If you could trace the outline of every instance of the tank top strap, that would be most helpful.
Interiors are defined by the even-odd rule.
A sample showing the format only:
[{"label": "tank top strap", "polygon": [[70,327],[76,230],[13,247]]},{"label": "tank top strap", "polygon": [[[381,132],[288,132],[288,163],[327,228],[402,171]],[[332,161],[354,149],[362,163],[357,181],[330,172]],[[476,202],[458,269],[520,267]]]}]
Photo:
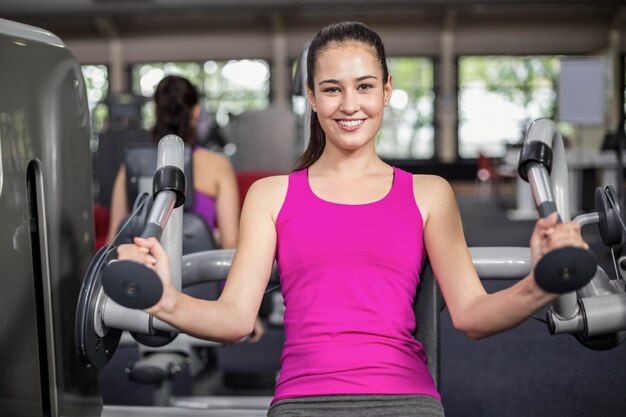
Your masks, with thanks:
[{"label": "tank top strap", "polygon": [[280,222],[280,219],[300,211],[304,207],[313,203],[314,202],[313,197],[309,195],[307,182],[307,169],[300,170],[291,172],[288,176],[288,186],[286,195],[278,217],[277,227]]},{"label": "tank top strap", "polygon": [[393,168],[394,172],[394,176],[392,188],[390,192],[388,197],[397,201],[400,200],[405,200],[409,198],[414,200],[413,185],[413,176],[412,174],[394,166]]},{"label": "tank top strap", "polygon": [[288,189],[288,194],[292,197],[298,198],[298,199],[306,197],[308,194],[309,187],[308,186],[308,178],[307,169],[304,169],[295,171],[289,174]]},{"label": "tank top strap", "polygon": [[289,174],[288,194],[288,198],[297,200],[299,205],[307,205],[320,203],[318,199],[315,195],[310,187],[308,176],[308,169],[304,169],[296,171]]}]

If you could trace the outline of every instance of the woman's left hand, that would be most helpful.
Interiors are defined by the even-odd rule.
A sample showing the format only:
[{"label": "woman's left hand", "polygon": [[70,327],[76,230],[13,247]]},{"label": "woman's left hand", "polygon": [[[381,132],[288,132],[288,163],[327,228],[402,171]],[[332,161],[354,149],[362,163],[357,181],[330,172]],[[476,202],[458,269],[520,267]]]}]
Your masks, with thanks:
[{"label": "woman's left hand", "polygon": [[588,245],[582,238],[579,225],[573,221],[557,224],[558,215],[554,213],[549,216],[538,220],[533,231],[530,241],[531,255],[531,262],[533,270],[541,257],[550,251],[557,248],[569,246],[580,247],[588,250]]}]

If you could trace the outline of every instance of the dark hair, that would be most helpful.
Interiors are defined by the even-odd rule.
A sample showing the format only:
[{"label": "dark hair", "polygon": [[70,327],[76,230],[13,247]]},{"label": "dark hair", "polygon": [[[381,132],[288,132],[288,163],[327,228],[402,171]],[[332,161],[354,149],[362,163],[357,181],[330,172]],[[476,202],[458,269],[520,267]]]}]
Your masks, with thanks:
[{"label": "dark hair", "polygon": [[199,93],[192,83],[180,76],[169,75],[165,77],[159,82],[154,95],[156,122],[151,131],[152,140],[157,141],[167,134],[174,134],[180,136],[184,142],[190,145],[195,145],[195,132],[193,126],[191,126],[191,117],[193,109],[199,102]]},{"label": "dark hair", "polygon": [[[387,83],[389,73],[384,46],[380,37],[376,32],[360,22],[344,22],[333,23],[319,31],[309,45],[306,64],[307,68],[307,77],[306,84],[310,90],[314,92],[314,77],[319,55],[330,46],[353,41],[359,42],[371,48],[383,72],[383,83]],[[296,170],[307,168],[319,159],[325,147],[326,141],[325,133],[320,124],[316,112],[310,111],[310,131],[309,142],[306,150],[297,160],[295,166]]]}]

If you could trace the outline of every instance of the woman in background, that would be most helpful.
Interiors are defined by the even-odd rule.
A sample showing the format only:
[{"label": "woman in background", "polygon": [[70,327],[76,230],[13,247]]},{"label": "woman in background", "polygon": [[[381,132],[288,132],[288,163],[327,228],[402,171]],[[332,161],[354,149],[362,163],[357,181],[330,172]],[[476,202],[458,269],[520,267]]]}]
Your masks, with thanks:
[{"label": "woman in background", "polygon": [[[154,95],[156,122],[150,133],[151,138],[156,144],[165,135],[174,134],[182,138],[186,145],[192,147],[193,182],[195,190],[195,206],[193,210],[201,216],[213,230],[216,238],[221,248],[235,248],[237,243],[239,214],[239,195],[235,173],[230,161],[224,156],[201,147],[196,144],[195,130],[200,114],[199,94],[196,88],[186,79],[178,76],[171,75],[165,77],[159,82]],[[126,179],[126,171],[123,165],[119,171],[114,183],[111,201],[111,217],[107,241],[111,243],[123,218],[129,214],[129,204],[127,200]]]}]

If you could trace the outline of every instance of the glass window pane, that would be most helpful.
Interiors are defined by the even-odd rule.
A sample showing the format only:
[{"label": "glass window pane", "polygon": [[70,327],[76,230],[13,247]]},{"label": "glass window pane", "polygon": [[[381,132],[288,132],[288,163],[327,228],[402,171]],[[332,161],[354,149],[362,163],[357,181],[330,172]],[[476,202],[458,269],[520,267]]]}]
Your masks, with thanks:
[{"label": "glass window pane", "polygon": [[385,117],[376,145],[377,151],[381,157],[389,159],[426,159],[434,157],[434,130],[433,126],[434,118],[433,64],[430,59],[418,57],[390,57],[388,61],[389,70],[392,76],[393,93],[389,105],[385,110]]},{"label": "glass window pane", "polygon": [[95,132],[99,132],[103,129],[105,121],[108,115],[108,111],[107,106],[101,103],[107,96],[109,87],[108,78],[108,68],[104,65],[83,65],[81,69],[85,82],[89,109],[92,116],[92,126]]},{"label": "glass window pane", "polygon": [[502,157],[506,152],[507,145],[522,142],[528,124],[538,117],[545,117],[556,121],[558,79],[560,66],[558,56],[466,56],[459,59],[459,112],[458,151],[460,158],[476,158],[480,153],[492,157]]},{"label": "glass window pane", "polygon": [[270,89],[269,80],[270,72],[269,65],[265,60],[243,60],[215,61],[208,61],[204,63],[204,92],[205,102],[210,113],[214,114],[218,124],[224,126],[228,123],[231,115],[237,115],[249,110],[261,110],[269,105],[269,95]]}]

